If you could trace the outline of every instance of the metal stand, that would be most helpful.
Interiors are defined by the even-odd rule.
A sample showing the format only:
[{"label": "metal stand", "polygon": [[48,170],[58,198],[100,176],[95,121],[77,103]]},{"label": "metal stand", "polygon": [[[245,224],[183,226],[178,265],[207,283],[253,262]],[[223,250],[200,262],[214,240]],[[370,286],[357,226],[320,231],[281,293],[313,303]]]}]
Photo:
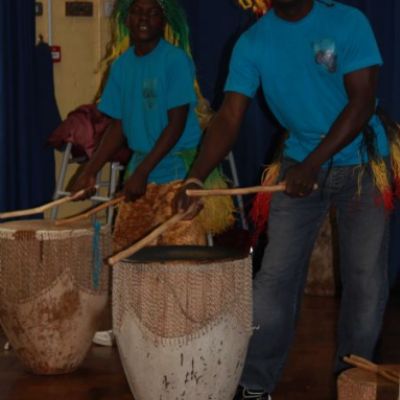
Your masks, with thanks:
[{"label": "metal stand", "polygon": [[[98,188],[96,194],[89,199],[96,204],[109,201],[114,197],[117,188],[119,175],[124,168],[119,162],[112,162],[110,168],[110,173],[107,179],[102,179],[102,172],[101,170],[97,176],[97,184]],[[80,158],[73,158],[71,152],[72,148],[72,144],[68,143],[64,152],[60,172],[57,179],[56,188],[53,197],[54,200],[70,194],[69,192],[65,191],[65,179],[67,171],[69,165],[74,164],[80,164],[88,160],[84,157]],[[114,207],[109,207],[107,213],[107,224],[113,224]],[[58,207],[54,207],[51,212],[51,219],[56,219],[58,214]],[[98,193],[103,187],[107,187],[107,196],[102,196]]]},{"label": "metal stand", "polygon": [[[229,164],[231,174],[234,187],[238,187],[240,186],[235,162],[233,153],[231,151],[226,158]],[[248,225],[245,213],[244,206],[243,197],[240,195],[235,195],[238,206],[240,219],[242,227],[244,230],[248,230]]]}]

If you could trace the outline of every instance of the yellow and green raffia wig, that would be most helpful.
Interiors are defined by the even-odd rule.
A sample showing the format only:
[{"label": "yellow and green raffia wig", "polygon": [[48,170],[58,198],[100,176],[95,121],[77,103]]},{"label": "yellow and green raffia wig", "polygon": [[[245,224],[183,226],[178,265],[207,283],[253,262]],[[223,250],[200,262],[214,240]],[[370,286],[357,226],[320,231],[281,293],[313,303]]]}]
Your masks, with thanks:
[{"label": "yellow and green raffia wig", "polygon": [[[164,39],[171,44],[184,50],[192,58],[189,37],[189,29],[184,11],[176,0],[156,0],[160,5],[163,10],[166,20],[166,25],[164,33]],[[221,233],[230,227],[234,221],[234,205],[232,199],[228,197],[220,196],[212,199],[205,200],[201,218],[201,222],[205,230],[210,233],[215,234]],[[131,6],[134,0],[117,0],[115,6],[112,19],[112,40],[109,49],[109,53],[103,64],[107,66],[130,47],[130,35],[125,23]],[[204,97],[201,92],[197,79],[194,84],[198,102],[196,112],[200,125],[203,130],[207,127],[213,115],[213,111],[210,107],[208,102]],[[226,188],[228,185],[225,178],[222,175],[219,170],[215,170],[205,182],[205,188]],[[195,151],[189,150],[181,153],[181,155],[189,171],[192,162],[195,157]]]}]

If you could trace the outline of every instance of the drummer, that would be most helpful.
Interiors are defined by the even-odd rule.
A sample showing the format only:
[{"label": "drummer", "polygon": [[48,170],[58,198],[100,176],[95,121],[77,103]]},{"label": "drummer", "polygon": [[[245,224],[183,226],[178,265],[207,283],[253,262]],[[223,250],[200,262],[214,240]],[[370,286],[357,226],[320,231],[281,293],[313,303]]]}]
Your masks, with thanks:
[{"label": "drummer", "polygon": [[[227,154],[234,143],[250,100],[261,85],[270,108],[289,134],[284,146],[283,163],[278,180],[286,181],[286,193],[277,193],[272,198],[268,228],[269,241],[260,270],[254,282],[255,325],[259,326],[252,337],[237,399],[267,400],[278,382],[293,336],[310,253],[318,230],[330,206],[337,206],[343,292],[342,307],[338,330],[339,334],[336,368],[337,374],[346,367],[341,360],[344,355],[355,353],[371,360],[381,327],[388,292],[387,271],[387,242],[388,214],[382,204],[389,206],[393,204],[388,138],[376,110],[376,90],[381,56],[369,22],[359,10],[331,0],[272,0],[273,9],[241,36],[233,51],[224,102],[208,131],[189,177],[204,179],[212,168]],[[185,210],[193,201],[186,197],[184,187],[177,201],[178,209]],[[397,152],[392,152],[392,164],[398,166]]]},{"label": "drummer", "polygon": [[[72,188],[74,193],[83,188],[94,187],[97,174],[103,166],[126,142],[134,152],[127,168],[123,192],[127,201],[122,204],[119,210],[114,232],[115,252],[127,246],[145,235],[172,213],[171,202],[195,155],[201,136],[201,130],[196,113],[197,99],[194,87],[195,69],[191,57],[184,51],[188,49],[188,32],[184,13],[175,0],[119,0],[116,5],[117,22],[121,31],[128,29],[132,46],[113,62],[98,109],[113,119],[98,149],[85,167]],[[200,224],[186,221],[179,224],[158,240],[158,244],[205,244],[206,233]],[[171,44],[162,37],[167,23],[179,39],[179,47]]]},{"label": "drummer", "polygon": [[[131,46],[113,62],[98,109],[113,119],[95,153],[71,188],[72,193],[95,185],[97,174],[108,160],[126,143],[134,151],[126,171],[123,191],[126,201],[120,205],[114,229],[114,253],[127,247],[147,234],[156,226],[167,219],[173,212],[171,203],[195,156],[201,135],[199,120],[196,114],[198,101],[206,101],[195,90],[195,69],[189,53],[188,29],[184,13],[175,0],[118,0],[115,7],[118,31],[130,36]],[[177,224],[156,240],[158,245],[201,245],[206,243],[206,232],[226,229],[233,221],[232,210],[234,204],[225,202],[216,221],[204,216],[193,221],[184,221]],[[94,343],[112,345],[112,334],[108,330],[95,334]],[[171,44],[163,36],[167,24],[173,38],[178,38],[179,47]],[[192,180],[195,186],[199,185],[198,180]],[[199,221],[207,221],[207,226]],[[201,113],[207,119],[207,113]],[[86,192],[88,196],[95,192]]]}]

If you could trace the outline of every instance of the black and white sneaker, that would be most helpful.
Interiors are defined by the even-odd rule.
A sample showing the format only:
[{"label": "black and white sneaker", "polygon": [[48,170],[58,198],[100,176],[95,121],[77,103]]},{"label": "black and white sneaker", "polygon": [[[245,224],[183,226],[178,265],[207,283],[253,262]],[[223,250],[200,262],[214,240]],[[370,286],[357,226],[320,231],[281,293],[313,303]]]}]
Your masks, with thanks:
[{"label": "black and white sneaker", "polygon": [[239,388],[236,395],[234,400],[272,400],[271,396],[267,393],[266,392],[247,389],[245,389],[241,387],[239,387]]}]

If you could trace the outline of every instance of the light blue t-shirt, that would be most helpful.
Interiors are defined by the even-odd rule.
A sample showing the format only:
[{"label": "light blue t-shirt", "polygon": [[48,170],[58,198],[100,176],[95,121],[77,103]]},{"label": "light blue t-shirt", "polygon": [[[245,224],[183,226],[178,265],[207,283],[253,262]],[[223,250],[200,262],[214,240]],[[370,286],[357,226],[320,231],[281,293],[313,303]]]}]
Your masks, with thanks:
[{"label": "light blue t-shirt", "polygon": [[167,156],[163,158],[150,174],[148,182],[165,183],[186,177],[187,169],[178,153],[184,150],[197,148],[200,140],[201,132],[195,110],[197,99],[194,89],[195,71],[193,63],[183,50],[168,43],[162,39],[151,53],[144,56],[137,56],[132,46],[113,63],[107,83],[98,106],[99,110],[113,118],[122,120],[123,130],[129,146],[134,152],[128,167],[128,172],[133,172],[146,155],[151,151],[159,137],[168,123],[168,110],[184,105],[189,104],[190,108],[184,132],[178,142]]},{"label": "light blue t-shirt", "polygon": [[[380,53],[370,25],[365,16],[357,9],[332,1],[320,2],[314,1],[313,8],[304,19],[294,22],[289,22],[281,18],[272,10],[241,36],[235,47],[231,60],[229,76],[224,91],[238,92],[252,98],[260,84],[270,108],[281,124],[289,133],[284,150],[285,156],[301,161],[319,144],[348,102],[348,98],[344,83],[344,75],[366,67],[383,64]],[[333,157],[333,165],[352,165],[367,162],[368,158],[364,146],[360,146],[364,137],[360,133],[352,142]],[[382,125],[377,116],[373,116],[370,122],[376,133],[376,142],[379,153],[385,157],[389,153],[387,139]]]}]

